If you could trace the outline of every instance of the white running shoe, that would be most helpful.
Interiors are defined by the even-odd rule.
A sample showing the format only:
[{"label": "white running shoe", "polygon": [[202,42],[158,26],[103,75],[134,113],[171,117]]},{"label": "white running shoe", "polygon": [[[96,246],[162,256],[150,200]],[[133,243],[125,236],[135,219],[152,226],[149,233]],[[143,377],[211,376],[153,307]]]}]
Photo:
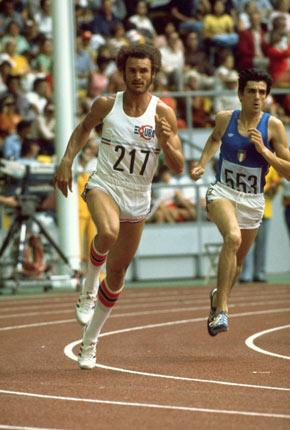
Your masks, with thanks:
[{"label": "white running shoe", "polygon": [[88,346],[84,346],[83,342],[80,348],[80,352],[78,356],[78,363],[80,368],[83,369],[93,369],[96,365],[96,343],[92,343]]},{"label": "white running shoe", "polygon": [[80,295],[78,303],[76,305],[76,317],[78,321],[81,325],[87,325],[90,321],[94,313],[95,308],[96,304],[96,296],[92,294],[88,293],[85,295]]}]

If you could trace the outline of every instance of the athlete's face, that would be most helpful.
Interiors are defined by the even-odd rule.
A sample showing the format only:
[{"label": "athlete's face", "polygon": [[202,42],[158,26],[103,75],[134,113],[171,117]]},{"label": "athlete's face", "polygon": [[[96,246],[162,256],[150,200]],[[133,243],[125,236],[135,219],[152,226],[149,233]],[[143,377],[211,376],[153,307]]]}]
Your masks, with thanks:
[{"label": "athlete's face", "polygon": [[248,81],[244,89],[243,93],[239,93],[240,100],[242,105],[242,108],[247,111],[255,113],[259,112],[263,109],[264,105],[267,95],[267,84],[263,81]]},{"label": "athlete's face", "polygon": [[152,68],[150,59],[146,58],[142,59],[131,57],[129,57],[126,62],[124,78],[126,84],[128,89],[134,93],[139,94],[145,93],[149,88],[152,82],[153,76],[152,72]]}]

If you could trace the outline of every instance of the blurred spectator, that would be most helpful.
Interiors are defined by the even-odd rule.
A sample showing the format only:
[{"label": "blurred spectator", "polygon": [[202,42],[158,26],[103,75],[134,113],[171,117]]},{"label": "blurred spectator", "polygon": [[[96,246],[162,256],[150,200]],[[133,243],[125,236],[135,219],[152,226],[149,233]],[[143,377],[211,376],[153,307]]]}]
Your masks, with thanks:
[{"label": "blurred spectator", "polygon": [[48,82],[45,77],[36,77],[33,83],[33,90],[27,93],[26,96],[31,105],[34,107],[36,113],[39,114],[43,114],[45,106],[50,99],[51,96]]},{"label": "blurred spectator", "polygon": [[210,62],[207,52],[201,47],[199,40],[198,33],[195,31],[190,31],[185,35],[184,50],[185,64],[186,68],[193,68],[197,70],[201,74],[213,75],[214,71],[214,67]]},{"label": "blurred spectator", "polygon": [[110,49],[108,45],[103,45],[105,46],[100,47],[97,58],[96,62],[97,66],[97,70],[91,72],[88,81],[88,89],[87,94],[90,98],[94,98],[106,92],[107,92],[108,85],[109,81],[109,77],[115,69],[115,65],[113,61]]},{"label": "blurred spectator", "polygon": [[271,29],[274,24],[273,25],[273,20],[277,17],[284,17],[286,26],[286,33],[290,34],[290,9],[289,0],[275,0],[273,3],[273,9],[269,16],[270,25],[269,26],[270,31]]},{"label": "blurred spectator", "polygon": [[[270,39],[269,43],[265,44],[265,52],[269,59],[269,71],[273,79],[274,85],[279,86],[288,86],[290,81],[290,69],[289,65],[290,51],[290,43],[287,36],[285,28],[286,26],[286,22],[284,17],[276,17],[273,21],[274,27],[270,35]],[[277,29],[275,22],[282,23]]]},{"label": "blurred spectator", "polygon": [[16,5],[16,1],[14,0],[2,0],[1,4],[0,5],[0,34],[4,34],[7,26],[12,19],[13,21],[17,22],[21,30],[22,30],[24,25],[24,21],[22,15],[18,12],[17,12],[15,7]]},{"label": "blurred spectator", "polygon": [[43,38],[40,42],[39,47],[39,51],[35,58],[35,59],[32,64],[33,64],[33,69],[37,72],[43,73],[43,74],[47,75],[52,74],[53,70],[53,60],[52,56],[53,50],[52,40],[48,38]]},{"label": "blurred spectator", "polygon": [[4,96],[0,101],[0,134],[4,137],[14,132],[15,132],[17,125],[20,121],[21,120],[21,116],[17,113],[14,100],[11,96]]},{"label": "blurred spectator", "polygon": [[[158,187],[153,191],[152,200],[152,207],[150,215],[147,220],[151,222],[162,223],[174,223],[183,219],[184,212],[189,212],[186,210],[184,211],[178,208],[176,202],[176,196],[177,188],[173,187],[169,187],[168,185],[177,185],[177,180],[173,176],[170,170],[166,165],[162,165],[159,170],[159,180],[157,181]],[[164,187],[161,185],[164,184]]]},{"label": "blurred spectator", "polygon": [[79,229],[81,258],[82,262],[87,262],[90,254],[90,246],[92,241],[96,234],[96,228],[85,202],[81,196],[84,190],[84,188],[90,174],[96,169],[97,163],[98,145],[95,137],[91,137],[80,153],[77,159],[78,182],[79,202]]},{"label": "blurred spectator", "polygon": [[9,40],[5,43],[4,50],[9,56],[9,60],[11,61],[12,65],[11,73],[15,75],[24,75],[30,72],[30,66],[27,59],[25,55],[21,54],[17,54],[16,51],[17,46],[15,41],[13,40]]},{"label": "blurred spectator", "polygon": [[7,89],[7,82],[8,78],[11,73],[12,64],[10,63],[12,62],[7,59],[4,58],[2,53],[2,55],[0,55],[0,94],[4,93]]},{"label": "blurred spectator", "polygon": [[282,202],[284,209],[284,217],[286,224],[288,232],[289,239],[290,241],[290,182],[288,181],[284,178],[283,177],[281,181],[282,195]]},{"label": "blurred spectator", "polygon": [[263,50],[263,46],[265,35],[261,23],[261,14],[259,10],[255,12],[250,14],[250,28],[245,30],[240,31],[239,36],[239,41],[237,47],[237,56],[236,54],[237,67],[239,71],[249,68],[254,67],[267,69],[268,64],[269,60],[265,55]]},{"label": "blurred spectator", "polygon": [[148,16],[148,8],[146,3],[147,2],[143,0],[139,0],[136,5],[135,14],[129,17],[128,21],[136,26],[137,29],[146,36],[147,33],[150,37],[154,37],[155,31],[154,27],[149,17]]},{"label": "blurred spectator", "polygon": [[5,48],[6,42],[11,40],[15,42],[16,46],[16,54],[22,54],[28,51],[29,51],[29,44],[25,37],[24,36],[20,34],[20,28],[19,24],[15,21],[13,21],[13,20],[8,23],[7,28],[4,35],[0,38],[0,44],[2,51],[4,46]]},{"label": "blurred spectator", "polygon": [[34,115],[31,109],[30,104],[23,90],[21,85],[22,77],[17,75],[13,75],[9,74],[6,81],[7,91],[1,96],[11,96],[14,101],[16,110],[22,118],[32,118]]},{"label": "blurred spectator", "polygon": [[43,114],[38,114],[32,123],[31,138],[38,141],[40,148],[40,153],[47,155],[53,155],[55,151],[54,141],[55,137],[55,123],[56,125],[54,104],[52,102],[48,101],[44,109]]},{"label": "blurred spectator", "polygon": [[231,50],[226,48],[222,48],[218,53],[217,58],[217,67],[215,71],[215,88],[217,89],[221,89],[225,88],[225,82],[227,77],[234,69],[234,56]]},{"label": "blurred spectator", "polygon": [[18,160],[21,156],[23,142],[30,137],[32,129],[32,121],[26,120],[21,120],[17,125],[16,130],[10,134],[4,139],[3,150],[3,154],[4,158],[14,160]]},{"label": "blurred spectator", "polygon": [[205,14],[210,13],[210,1],[208,0],[197,1],[191,0],[172,0],[170,4],[171,8],[171,14],[178,29],[181,34],[186,33],[190,31],[195,31],[199,34],[201,33],[203,28],[203,24],[202,20]]},{"label": "blurred spectator", "polygon": [[45,36],[40,34],[39,31],[37,23],[34,20],[30,19],[25,22],[23,33],[29,45],[29,52],[26,53],[26,56],[29,60],[30,61],[34,60],[39,51],[39,43],[42,38],[46,38]]},{"label": "blurred spectator", "polygon": [[22,143],[21,152],[20,159],[19,157],[19,162],[20,162],[25,165],[32,165],[40,163],[37,159],[40,149],[40,147],[37,140],[29,139],[24,139]]},{"label": "blurred spectator", "polygon": [[258,10],[257,6],[255,3],[251,1],[247,1],[244,6],[243,10],[238,14],[238,31],[240,32],[246,30],[248,30],[251,26],[251,15],[259,11]]},{"label": "blurred spectator", "polygon": [[36,13],[34,17],[35,21],[36,22],[38,26],[39,32],[45,35],[46,37],[51,38],[52,36],[52,18],[50,12],[50,0],[40,0],[40,8]]},{"label": "blurred spectator", "polygon": [[120,20],[113,14],[112,1],[110,0],[101,0],[101,7],[98,13],[94,16],[93,20],[89,23],[89,29],[92,33],[96,34],[100,34],[106,37],[112,36],[113,26]]},{"label": "blurred spectator", "polygon": [[225,12],[225,3],[221,0],[214,0],[212,6],[212,12],[205,15],[204,19],[203,19],[205,43],[211,51],[211,61],[214,61],[214,53],[213,49],[217,47],[227,47],[232,48],[237,45],[238,41],[238,34],[234,31],[235,24],[233,19],[230,15]]},{"label": "blurred spectator", "polygon": [[153,84],[153,91],[156,92],[161,100],[168,105],[176,112],[177,122],[177,127],[180,128],[186,128],[186,123],[184,119],[180,118],[179,117],[178,108],[178,104],[176,99],[170,95],[162,95],[162,93],[167,93],[168,91],[168,83],[166,75],[163,71],[160,71],[155,77]]},{"label": "blurred spectator", "polygon": [[215,113],[225,110],[235,110],[241,107],[239,98],[237,94],[238,80],[239,76],[237,71],[232,70],[225,76],[224,81],[224,88],[227,90],[232,92],[232,94],[223,94],[215,97],[214,105],[214,109]]},{"label": "blurred spectator", "polygon": [[113,57],[115,57],[120,48],[129,44],[127,37],[126,38],[126,33],[124,25],[122,22],[118,22],[113,26],[112,33],[112,37],[109,38],[108,44],[110,48]]},{"label": "blurred spectator", "polygon": [[180,49],[181,41],[177,32],[169,34],[166,46],[160,48],[162,64],[162,69],[165,73],[167,77],[168,81],[169,90],[175,91],[179,91],[183,90],[183,70],[185,62],[184,57],[184,48]]},{"label": "blurred spectator", "polygon": [[[191,99],[192,125],[195,127],[205,128],[203,127],[210,127],[213,125],[212,116],[212,102],[210,98],[201,96],[193,96]],[[197,91],[202,89],[202,77],[196,70],[192,69],[185,75],[185,90],[190,91]],[[182,117],[186,118],[186,108],[185,101],[181,100]]]},{"label": "blurred spectator", "polygon": [[83,41],[81,35],[78,35],[76,39],[76,49],[75,64],[77,83],[77,90],[79,91],[86,92],[88,85],[90,73],[94,70],[94,64],[89,52],[83,48]]}]

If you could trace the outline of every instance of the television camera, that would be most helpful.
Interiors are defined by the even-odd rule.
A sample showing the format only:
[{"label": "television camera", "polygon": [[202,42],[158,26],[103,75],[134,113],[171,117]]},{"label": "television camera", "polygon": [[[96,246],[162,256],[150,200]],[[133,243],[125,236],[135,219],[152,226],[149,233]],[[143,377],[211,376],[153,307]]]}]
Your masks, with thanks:
[{"label": "television camera", "polygon": [[[14,217],[0,248],[0,259],[3,263],[3,256],[6,250],[11,249],[11,245],[14,250],[12,262],[12,273],[8,278],[2,277],[2,269],[0,273],[0,279],[2,286],[10,286],[16,290],[18,286],[32,285],[33,277],[26,278],[24,267],[25,249],[31,228],[37,226],[39,231],[38,236],[43,236],[50,247],[50,251],[54,250],[64,263],[69,269],[69,276],[61,276],[50,274],[49,270],[42,274],[41,279],[39,276],[35,279],[36,285],[43,285],[45,290],[52,287],[57,284],[58,286],[70,284],[77,286],[77,274],[71,267],[68,259],[62,251],[54,239],[48,232],[44,225],[37,215],[41,209],[46,198],[54,191],[53,180],[56,165],[52,164],[46,164],[38,162],[34,162],[30,164],[24,164],[23,162],[0,159],[0,194],[8,196],[14,196],[18,203],[17,207],[13,209],[14,213]],[[5,265],[7,270],[7,262]],[[73,278],[74,282],[70,282]]]}]

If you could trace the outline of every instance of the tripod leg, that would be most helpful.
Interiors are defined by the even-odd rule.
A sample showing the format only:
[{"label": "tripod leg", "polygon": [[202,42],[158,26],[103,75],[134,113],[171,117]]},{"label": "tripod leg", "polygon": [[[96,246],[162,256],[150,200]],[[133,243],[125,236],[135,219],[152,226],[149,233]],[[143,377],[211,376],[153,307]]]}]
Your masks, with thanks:
[{"label": "tripod leg", "polygon": [[0,251],[0,258],[3,255],[7,247],[15,234],[17,230],[18,224],[18,219],[16,218],[12,223],[4,240],[1,246]]},{"label": "tripod leg", "polygon": [[68,259],[62,251],[58,245],[54,240],[48,233],[40,221],[34,216],[32,216],[33,221],[39,226],[41,232],[46,238],[57,252],[62,259],[69,267],[71,269],[69,260]]},{"label": "tripod leg", "polygon": [[20,228],[20,233],[18,249],[17,258],[17,272],[19,273],[22,271],[23,267],[24,257],[24,253],[25,243],[27,231],[27,226],[26,222],[22,222]]}]

